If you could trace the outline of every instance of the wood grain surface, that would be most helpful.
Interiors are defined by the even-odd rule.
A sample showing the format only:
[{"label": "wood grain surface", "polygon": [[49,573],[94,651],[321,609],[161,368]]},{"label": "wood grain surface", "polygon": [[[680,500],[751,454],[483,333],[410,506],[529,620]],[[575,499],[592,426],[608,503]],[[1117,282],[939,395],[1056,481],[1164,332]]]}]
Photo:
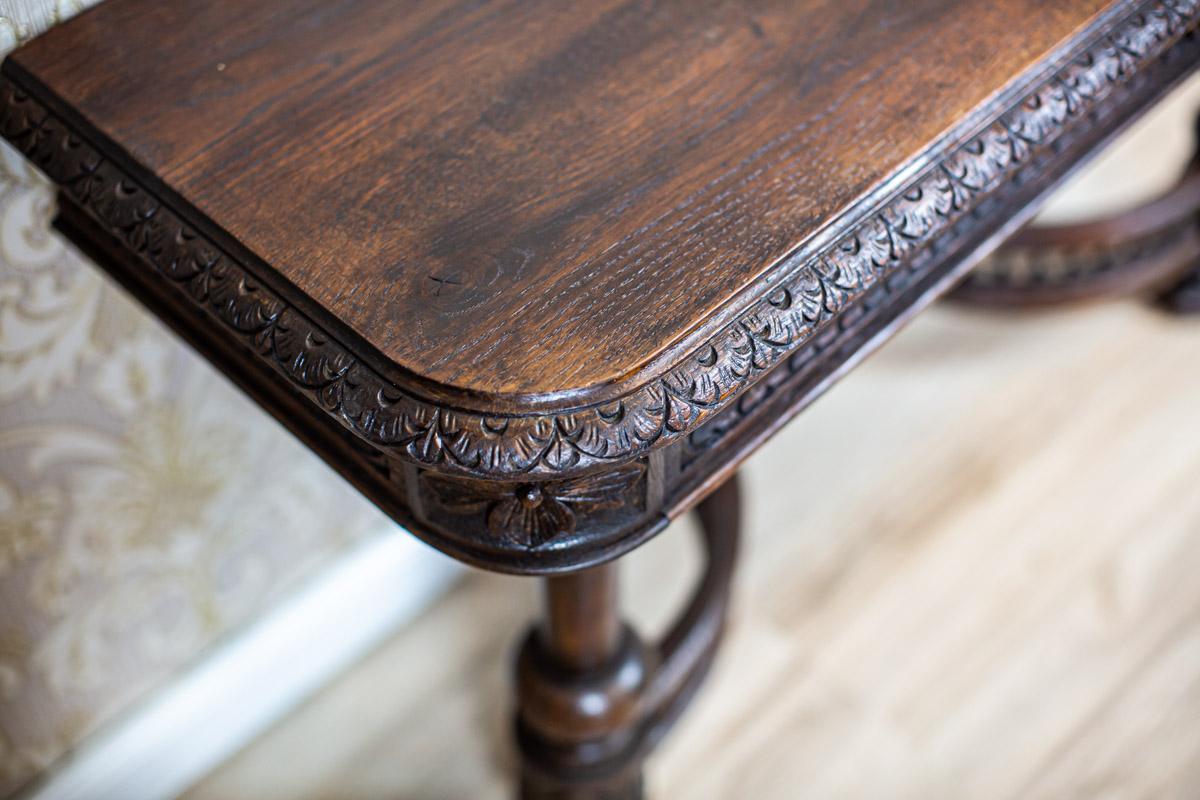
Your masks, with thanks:
[{"label": "wood grain surface", "polygon": [[405,373],[474,394],[551,396],[628,378],[690,332],[721,322],[723,309],[779,260],[921,154],[943,134],[1103,11],[1129,5],[1098,0],[923,0],[586,2],[315,0],[245,3],[234,0],[110,0],[16,53],[15,59],[161,180]]}]

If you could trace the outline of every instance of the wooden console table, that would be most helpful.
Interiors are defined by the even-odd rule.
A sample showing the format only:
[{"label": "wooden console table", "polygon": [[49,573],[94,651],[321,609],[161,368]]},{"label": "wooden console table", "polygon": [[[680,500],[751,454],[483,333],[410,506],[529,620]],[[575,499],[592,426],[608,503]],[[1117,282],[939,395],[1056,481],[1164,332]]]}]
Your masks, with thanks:
[{"label": "wooden console table", "polygon": [[[58,228],[380,507],[430,545],[481,568],[546,577],[547,613],[519,651],[516,720],[526,798],[633,798],[641,795],[641,763],[697,688],[720,637],[739,529],[735,469],[759,444],[1029,219],[1039,199],[1197,63],[1200,0],[863,0],[390,2],[386,0],[108,0],[12,54],[0,80],[0,131],[61,187]],[[695,506],[701,516],[709,567],[691,602],[661,642],[645,643],[618,614],[616,561]],[[1128,228],[1176,248],[1169,259],[1138,250],[1123,286],[1196,292],[1192,266],[1197,182],[1186,180],[1167,203],[1171,224]],[[959,296],[985,302],[1046,301],[1048,282],[1007,280],[970,277]],[[1104,266],[1052,282],[1051,301],[1114,284]],[[1076,230],[1048,241],[1088,240]]]}]

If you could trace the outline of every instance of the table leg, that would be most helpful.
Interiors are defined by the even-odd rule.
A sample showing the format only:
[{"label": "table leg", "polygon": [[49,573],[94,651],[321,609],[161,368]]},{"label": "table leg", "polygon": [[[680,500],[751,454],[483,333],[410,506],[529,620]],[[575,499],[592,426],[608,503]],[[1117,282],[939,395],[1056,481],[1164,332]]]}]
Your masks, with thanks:
[{"label": "table leg", "polygon": [[737,481],[729,480],[698,507],[707,556],[706,573],[687,607],[660,642],[647,644],[620,618],[616,562],[545,580],[545,619],[527,635],[517,661],[517,735],[522,758],[521,793],[526,800],[635,800],[642,797],[642,762],[687,704],[711,662],[723,627],[739,534],[740,503]]},{"label": "table leg", "polygon": [[1197,265],[1177,283],[1159,296],[1158,300],[1160,305],[1167,310],[1179,314],[1200,314],[1200,265]]},{"label": "table leg", "polygon": [[[1176,313],[1200,313],[1200,150],[1176,185],[1160,196],[1121,212],[1084,222],[1054,225],[1034,224],[1017,233],[976,270],[968,274],[950,294],[953,299],[970,304],[1002,308],[1049,306],[1073,302],[1141,295]],[[1196,126],[1200,134],[1200,117]]]}]

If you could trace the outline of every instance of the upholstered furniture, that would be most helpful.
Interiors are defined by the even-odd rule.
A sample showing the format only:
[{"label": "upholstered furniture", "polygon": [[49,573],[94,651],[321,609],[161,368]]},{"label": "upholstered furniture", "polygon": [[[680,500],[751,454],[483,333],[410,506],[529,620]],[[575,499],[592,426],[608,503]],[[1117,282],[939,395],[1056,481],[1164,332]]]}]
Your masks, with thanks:
[{"label": "upholstered furniture", "polygon": [[[1196,64],[1198,3],[1187,0],[826,3],[501,3],[274,2],[113,0],[28,45],[4,63],[0,131],[61,187],[57,226],[378,506],[435,547],[482,568],[546,576],[547,617],[524,641],[517,664],[517,727],[526,797],[637,797],[642,760],[685,706],[716,651],[737,549],[739,461],[912,315],[950,289],[976,262],[1027,221],[1044,194]],[[695,506],[701,518],[709,566],[694,599],[661,642],[646,643],[620,619],[615,560]],[[1155,284],[1182,281],[1189,264],[1173,260],[1170,271],[1154,262]]]}]

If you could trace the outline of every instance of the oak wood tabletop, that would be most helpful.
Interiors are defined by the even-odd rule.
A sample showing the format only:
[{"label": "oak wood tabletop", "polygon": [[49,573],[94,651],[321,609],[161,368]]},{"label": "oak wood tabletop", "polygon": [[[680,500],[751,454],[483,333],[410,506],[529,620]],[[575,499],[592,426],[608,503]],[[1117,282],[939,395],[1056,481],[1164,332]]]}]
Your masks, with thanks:
[{"label": "oak wood tabletop", "polygon": [[274,0],[270,2],[107,0],[13,52],[0,74],[0,132],[60,186],[60,229],[390,515],[440,549],[490,568],[546,574],[603,562],[637,546],[708,494],[766,439],[1033,215],[1040,198],[1200,62],[1200,0],[873,0],[645,1]]},{"label": "oak wood tabletop", "polygon": [[502,408],[606,398],[668,370],[770,286],[783,260],[919,159],[943,136],[961,134],[974,109],[1035,66],[1112,4],[1103,0],[872,0],[734,2],[591,0],[587,3],[352,0],[181,0],[111,0],[17,52],[14,60],[184,200],[263,261],[372,350],[386,374]]},{"label": "oak wood tabletop", "polygon": [[[1041,198],[1200,63],[1200,0],[411,0],[108,0],[13,53],[0,73],[0,131],[59,186],[58,228],[398,522],[439,549],[482,568],[546,576],[546,616],[521,643],[516,664],[516,732],[523,798],[642,798],[642,762],[682,712],[713,662],[727,616],[743,518],[736,469],[761,443],[1031,219]],[[660,639],[646,640],[622,620],[616,561],[694,507],[705,562],[695,589]]]}]

